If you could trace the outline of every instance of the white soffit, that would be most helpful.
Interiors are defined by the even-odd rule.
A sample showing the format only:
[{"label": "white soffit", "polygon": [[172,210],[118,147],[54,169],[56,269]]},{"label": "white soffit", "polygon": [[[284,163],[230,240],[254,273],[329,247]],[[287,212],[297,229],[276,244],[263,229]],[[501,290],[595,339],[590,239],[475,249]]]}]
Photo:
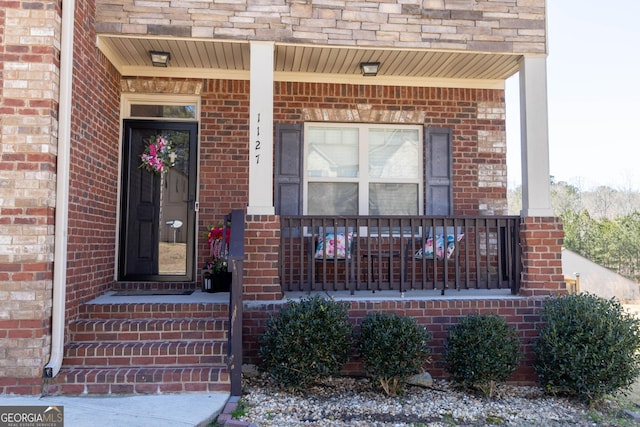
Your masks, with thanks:
[{"label": "white soffit", "polygon": [[[521,55],[406,49],[384,49],[302,45],[301,44],[275,44],[274,79],[280,81],[330,82],[363,84],[390,85],[491,88],[504,88],[504,81],[518,71]],[[248,41],[196,39],[190,38],[174,39],[112,35],[98,35],[97,46],[123,76],[173,77],[188,78],[249,79],[250,59],[250,45]],[[148,51],[170,52],[171,57],[168,68],[152,67]],[[360,62],[381,62],[380,71],[376,77],[362,77],[359,66]]]}]

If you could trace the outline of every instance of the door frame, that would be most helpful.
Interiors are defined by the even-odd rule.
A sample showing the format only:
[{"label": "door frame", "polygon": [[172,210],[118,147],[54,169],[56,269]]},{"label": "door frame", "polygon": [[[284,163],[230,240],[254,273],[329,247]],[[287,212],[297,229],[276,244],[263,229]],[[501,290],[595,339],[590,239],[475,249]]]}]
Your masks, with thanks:
[{"label": "door frame", "polygon": [[[119,222],[117,244],[117,254],[116,281],[189,282],[195,281],[196,276],[197,244],[196,230],[197,226],[197,207],[199,136],[199,124],[197,120],[145,119],[130,118],[123,120],[121,129],[122,133],[120,150],[121,154],[122,164],[120,176],[119,212]],[[153,274],[127,275],[125,269],[125,262],[126,252],[124,246],[127,238],[128,184],[128,173],[129,161],[136,161],[131,159],[125,142],[128,137],[126,130],[133,127],[144,128],[161,131],[166,130],[185,130],[191,133],[189,145],[189,181],[188,188],[189,198],[187,211],[188,219],[185,231],[187,236],[186,265],[185,275]]]}]

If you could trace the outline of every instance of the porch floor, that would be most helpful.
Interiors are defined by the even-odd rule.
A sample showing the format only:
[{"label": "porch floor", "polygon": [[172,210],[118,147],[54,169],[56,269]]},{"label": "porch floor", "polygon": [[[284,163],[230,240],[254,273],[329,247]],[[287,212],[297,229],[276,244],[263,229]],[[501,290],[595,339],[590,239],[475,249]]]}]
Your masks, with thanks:
[{"label": "porch floor", "polygon": [[200,290],[196,290],[190,295],[150,295],[122,296],[116,295],[117,291],[111,291],[88,302],[85,304],[117,304],[140,303],[183,303],[187,304],[192,303],[229,303],[229,292],[207,293]]},{"label": "porch floor", "polygon": [[[321,294],[342,301],[364,300],[371,301],[383,301],[409,299],[416,300],[428,300],[479,299],[496,298],[517,299],[522,297],[513,294],[507,289],[465,289],[457,291],[452,289],[446,291],[444,295],[440,295],[440,290],[409,290],[403,293],[396,291],[373,291],[361,290],[352,295],[347,291],[307,291],[285,292],[282,300],[300,299],[312,294]],[[118,296],[115,291],[110,291],[86,303],[90,304],[164,303],[229,303],[229,292],[208,293],[197,290],[190,295],[151,295],[129,296]],[[253,304],[260,304],[268,301],[244,301]]]},{"label": "porch floor", "polygon": [[[414,300],[440,300],[469,299],[493,299],[498,297],[502,299],[518,299],[523,297],[516,295],[512,295],[508,289],[477,290],[473,289],[465,290],[447,290],[443,296],[440,290],[409,290],[403,293],[391,290],[375,291],[360,290],[353,295],[348,291],[315,291],[311,293],[305,291],[285,292],[282,300],[297,300],[312,294],[318,294],[325,295],[334,299],[344,301],[360,300],[375,301],[383,301],[409,299]],[[117,296],[115,291],[111,291],[86,303],[88,304],[115,304],[138,303],[229,303],[229,293],[224,292],[216,293],[208,293],[197,290],[190,295],[154,295],[132,296]],[[253,305],[268,303],[274,301],[244,301]]]},{"label": "porch floor", "polygon": [[305,291],[285,292],[284,299],[299,299],[312,294],[318,294],[325,295],[337,300],[348,301],[356,300],[377,301],[402,300],[404,299],[419,300],[441,300],[464,299],[480,299],[511,298],[516,299],[523,298],[517,295],[512,295],[508,289],[476,290],[466,289],[468,290],[446,290],[445,295],[441,295],[441,290],[408,290],[402,293],[396,290],[383,290],[379,291],[363,290],[357,291],[352,295],[347,291],[314,291],[310,293]]}]

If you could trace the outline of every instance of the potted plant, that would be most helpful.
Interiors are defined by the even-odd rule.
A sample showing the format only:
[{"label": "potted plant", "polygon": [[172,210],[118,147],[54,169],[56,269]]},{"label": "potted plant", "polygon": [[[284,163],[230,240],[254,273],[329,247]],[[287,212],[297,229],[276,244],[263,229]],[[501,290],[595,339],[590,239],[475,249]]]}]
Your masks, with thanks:
[{"label": "potted plant", "polygon": [[223,223],[219,223],[216,227],[209,227],[209,231],[206,233],[210,249],[210,256],[205,265],[203,271],[203,291],[208,292],[228,292],[231,284],[232,273],[228,271],[227,254],[228,256],[228,247],[230,236],[230,223],[225,228]]}]

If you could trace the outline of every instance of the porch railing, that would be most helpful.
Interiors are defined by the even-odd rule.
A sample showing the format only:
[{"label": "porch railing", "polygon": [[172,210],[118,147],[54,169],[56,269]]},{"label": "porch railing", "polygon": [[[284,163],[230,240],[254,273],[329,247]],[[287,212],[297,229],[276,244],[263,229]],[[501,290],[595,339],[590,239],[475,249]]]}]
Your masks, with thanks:
[{"label": "porch railing", "polygon": [[396,290],[402,292],[409,290],[439,290],[443,295],[447,289],[509,289],[514,295],[519,291],[521,269],[519,232],[520,218],[516,216],[465,217],[399,216],[388,217],[378,216],[282,216],[281,221],[281,239],[279,272],[283,291],[360,291]]},{"label": "porch railing", "polygon": [[[243,281],[244,242],[245,224],[245,215],[243,210],[235,210],[225,216],[224,225],[231,224],[231,228],[228,247],[225,255],[232,275],[232,281],[230,289],[229,318],[228,347],[228,364],[230,379],[231,396],[240,396],[242,392],[242,362],[243,358],[242,345],[242,327],[243,305],[242,299]],[[226,236],[226,231],[221,235]]]}]

